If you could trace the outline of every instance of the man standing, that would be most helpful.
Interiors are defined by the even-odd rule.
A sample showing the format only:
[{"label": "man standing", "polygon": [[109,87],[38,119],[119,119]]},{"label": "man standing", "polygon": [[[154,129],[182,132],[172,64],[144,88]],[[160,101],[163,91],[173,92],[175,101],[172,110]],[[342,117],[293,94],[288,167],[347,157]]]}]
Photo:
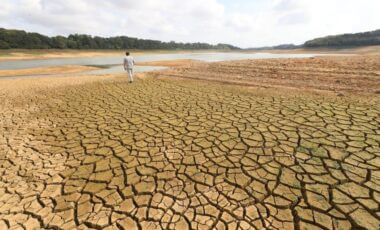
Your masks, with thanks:
[{"label": "man standing", "polygon": [[134,58],[132,56],[131,57],[129,52],[126,52],[126,57],[124,59],[124,66],[125,72],[126,70],[129,78],[129,83],[132,83],[133,81],[133,68],[135,64]]}]

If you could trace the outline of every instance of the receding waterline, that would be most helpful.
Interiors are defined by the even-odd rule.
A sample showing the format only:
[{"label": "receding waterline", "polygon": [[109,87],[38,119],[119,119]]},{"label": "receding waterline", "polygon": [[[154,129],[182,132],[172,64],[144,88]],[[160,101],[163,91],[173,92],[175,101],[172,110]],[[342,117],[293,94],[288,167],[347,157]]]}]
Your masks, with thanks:
[{"label": "receding waterline", "polygon": [[[24,60],[4,61],[0,61],[0,70],[13,69],[21,69],[41,67],[60,66],[74,65],[99,67],[99,69],[95,70],[87,71],[75,74],[55,74],[35,75],[11,77],[2,77],[1,79],[17,78],[36,77],[68,76],[79,75],[96,75],[120,73],[124,71],[121,65],[124,56],[108,56],[106,57],[91,57],[69,58],[60,58],[36,60]],[[318,56],[315,54],[283,54],[261,53],[254,53],[250,54],[242,53],[229,53],[218,52],[214,53],[190,53],[168,54],[144,55],[135,57],[136,62],[146,62],[161,61],[185,59],[189,59],[209,62],[226,61],[252,59],[263,59],[286,58],[308,58]],[[136,66],[136,72],[144,72],[162,69],[166,67],[154,66]]]}]

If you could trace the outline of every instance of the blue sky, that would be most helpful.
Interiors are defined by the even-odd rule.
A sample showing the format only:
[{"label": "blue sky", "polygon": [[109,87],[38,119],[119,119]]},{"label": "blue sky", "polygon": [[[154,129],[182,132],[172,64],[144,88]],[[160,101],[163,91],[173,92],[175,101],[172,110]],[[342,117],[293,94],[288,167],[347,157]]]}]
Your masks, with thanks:
[{"label": "blue sky", "polygon": [[49,35],[67,35],[71,33],[84,33],[94,35],[107,36],[123,35],[167,41],[191,42],[228,43],[245,48],[250,47],[268,46],[289,43],[300,44],[307,40],[317,37],[335,34],[359,32],[380,29],[380,0],[216,0],[193,0],[189,1],[167,0],[26,0],[2,0],[0,14],[0,27],[20,29],[28,31],[34,31]]}]

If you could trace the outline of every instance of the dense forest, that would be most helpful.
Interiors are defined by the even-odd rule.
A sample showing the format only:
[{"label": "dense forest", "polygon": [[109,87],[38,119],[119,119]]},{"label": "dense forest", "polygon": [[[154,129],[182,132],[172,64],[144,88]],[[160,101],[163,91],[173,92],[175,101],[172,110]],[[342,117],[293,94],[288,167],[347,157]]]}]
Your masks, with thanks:
[{"label": "dense forest", "polygon": [[246,50],[282,50],[280,49],[288,50],[300,48],[324,48],[322,47],[331,48],[337,48],[354,47],[363,46],[380,45],[380,30],[375,30],[375,31],[359,33],[351,34],[345,34],[341,35],[329,36],[318,38],[308,41],[301,45],[287,44],[280,45],[276,46],[269,46],[254,48],[249,48]]},{"label": "dense forest", "polygon": [[0,28],[0,49],[76,49],[151,49],[226,49],[238,49],[240,48],[227,44],[223,44],[213,45],[205,43],[188,43],[166,42],[156,41],[158,40],[141,39],[124,36],[120,36],[107,38],[102,37],[78,34],[70,35],[68,37],[60,36],[50,37],[36,33],[31,33],[20,30],[11,30]]},{"label": "dense forest", "polygon": [[363,46],[380,45],[380,30],[375,30],[377,31],[365,32],[363,33],[347,34],[318,38],[305,42],[304,47],[308,48],[317,47],[348,47]]}]

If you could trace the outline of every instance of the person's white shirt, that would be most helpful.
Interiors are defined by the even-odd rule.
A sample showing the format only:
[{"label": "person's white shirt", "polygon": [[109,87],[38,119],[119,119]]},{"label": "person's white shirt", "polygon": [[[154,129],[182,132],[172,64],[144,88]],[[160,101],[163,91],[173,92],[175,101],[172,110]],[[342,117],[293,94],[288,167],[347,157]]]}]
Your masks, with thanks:
[{"label": "person's white shirt", "polygon": [[133,68],[135,64],[134,58],[131,56],[126,56],[124,59],[124,69],[133,69]]}]

